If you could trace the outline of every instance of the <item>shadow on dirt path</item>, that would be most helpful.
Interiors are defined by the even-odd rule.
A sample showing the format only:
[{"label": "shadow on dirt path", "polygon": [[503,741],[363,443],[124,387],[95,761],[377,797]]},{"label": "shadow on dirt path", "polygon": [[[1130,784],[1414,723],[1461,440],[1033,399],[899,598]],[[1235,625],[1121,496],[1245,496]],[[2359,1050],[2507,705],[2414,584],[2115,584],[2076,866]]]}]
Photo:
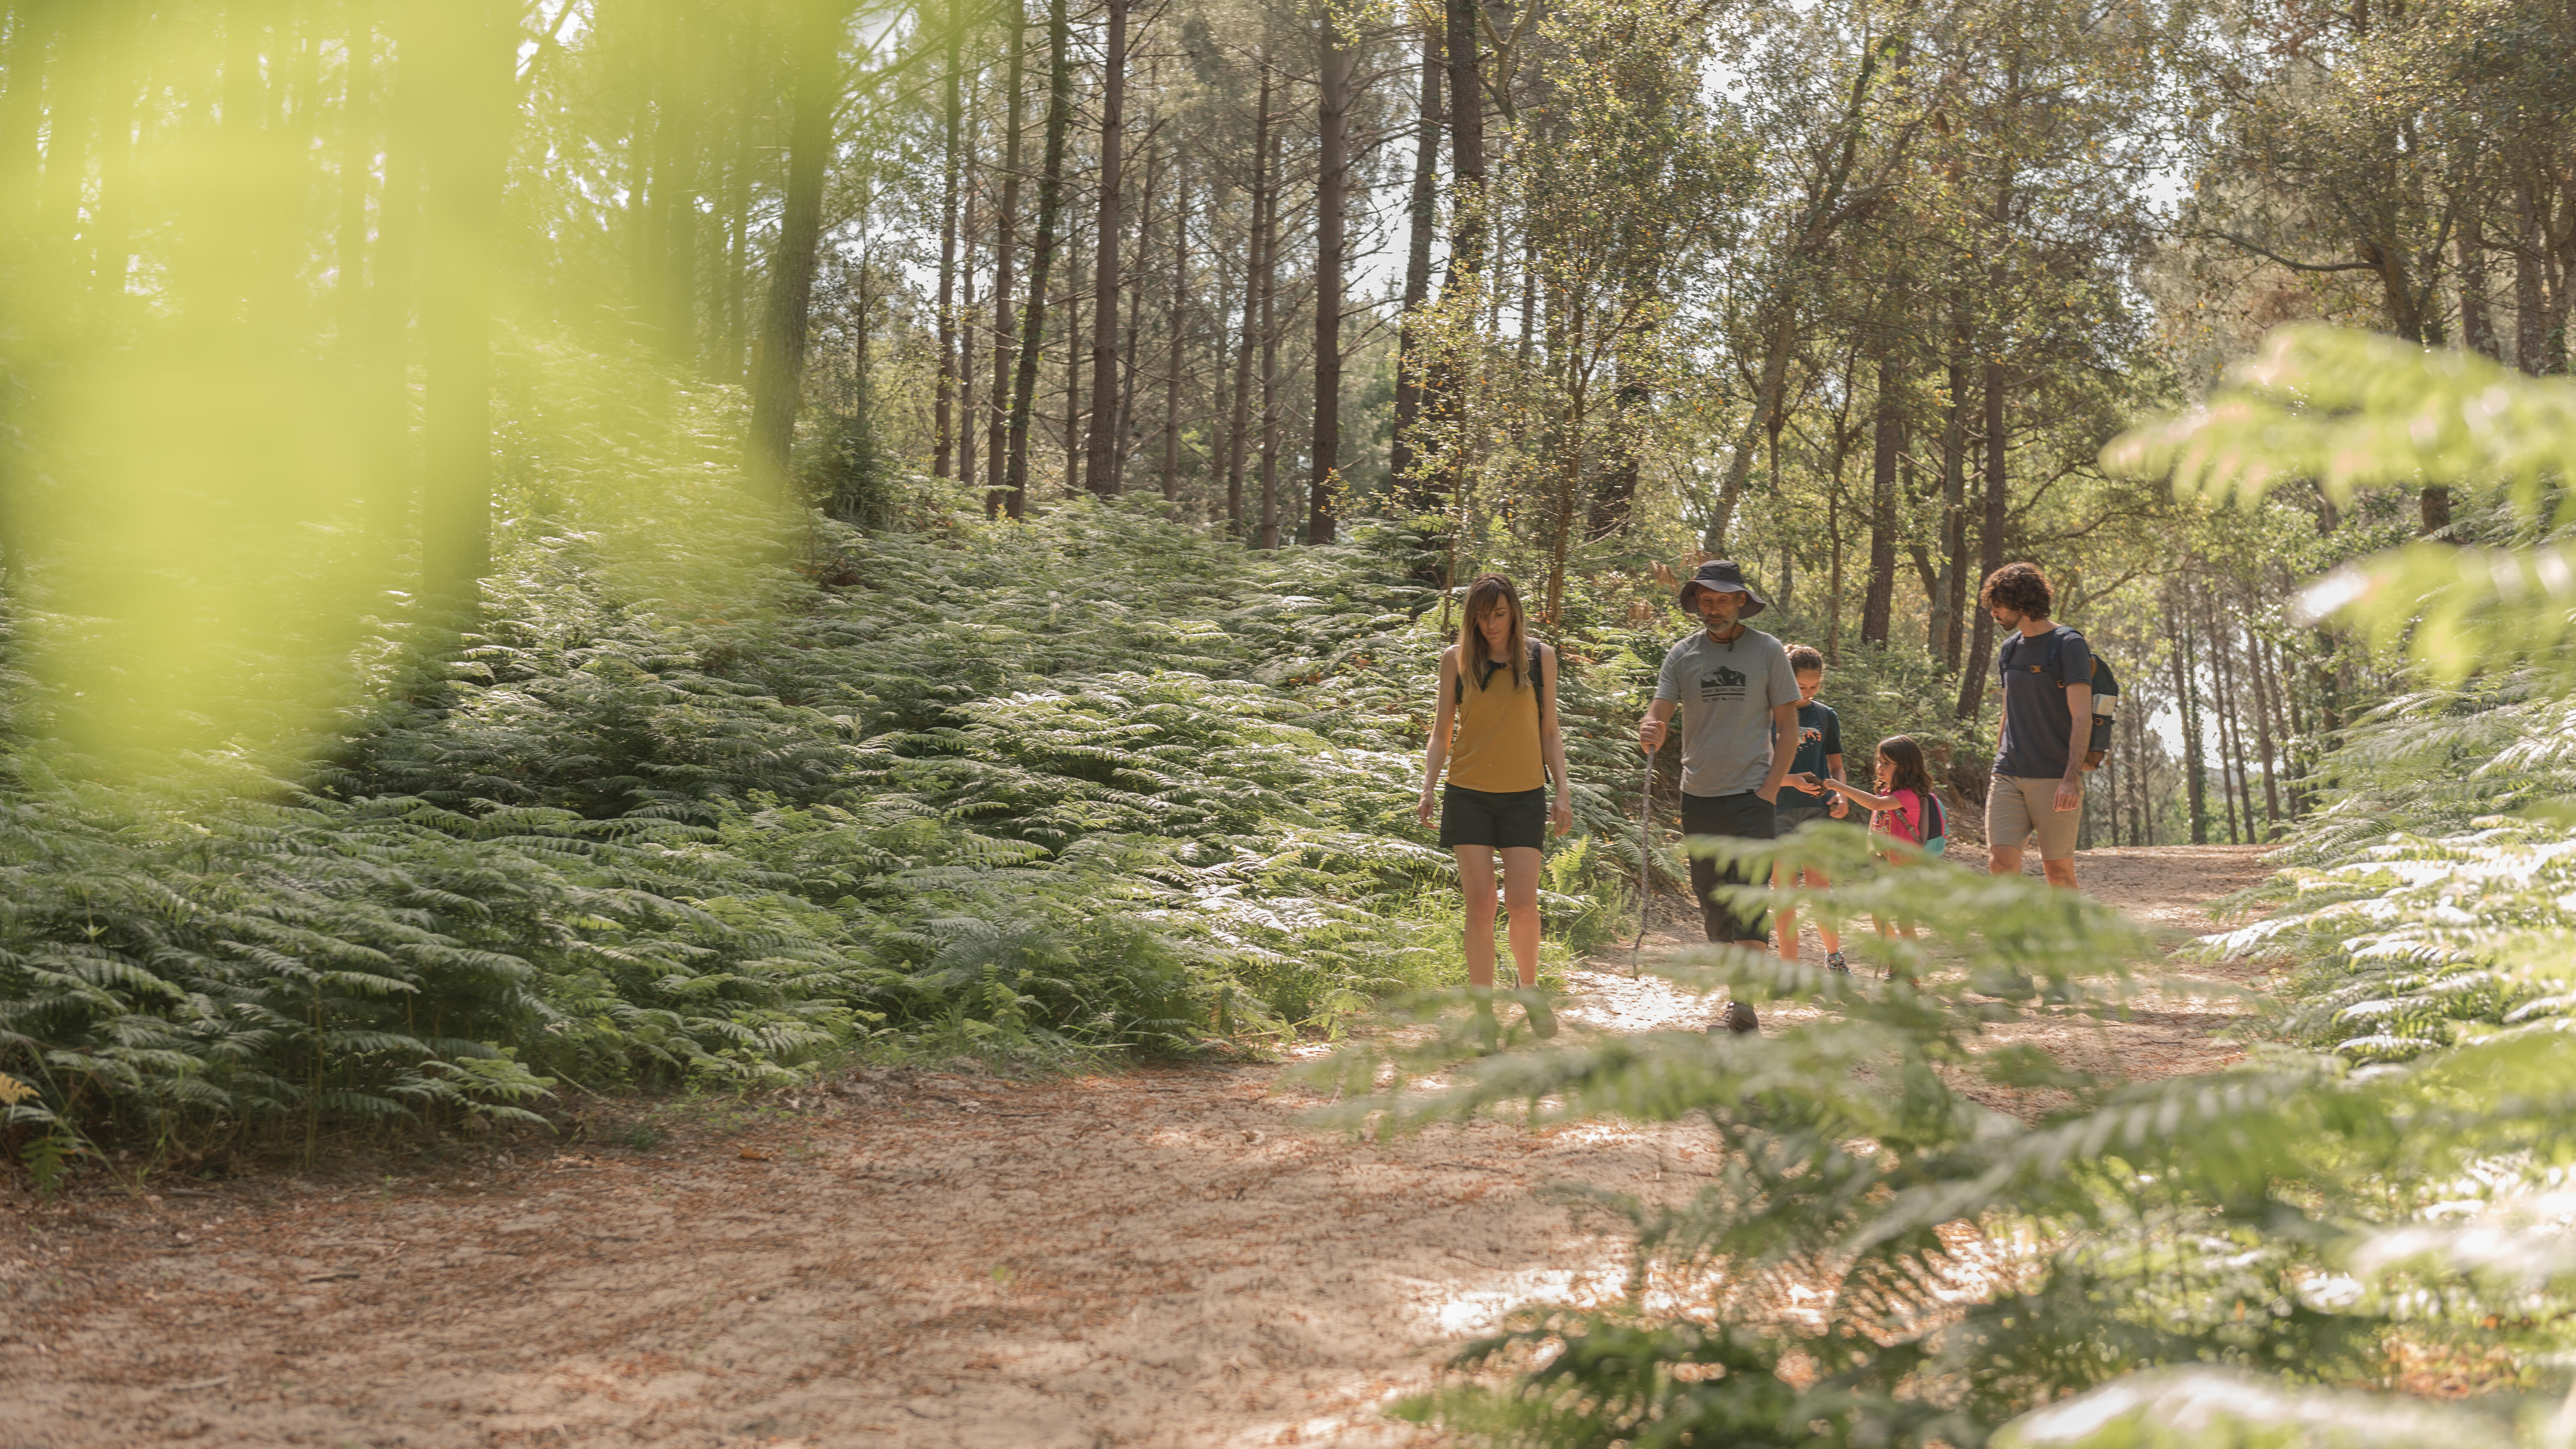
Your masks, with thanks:
[{"label": "shadow on dirt path", "polygon": [[[11,1198],[0,1247],[0,1449],[187,1443],[357,1446],[648,1445],[1190,1446],[1438,1443],[1378,1410],[1522,1299],[1615,1295],[1625,1263],[1616,1237],[1536,1191],[1571,1177],[1650,1196],[1691,1191],[1716,1165],[1702,1132],[1589,1124],[1536,1132],[1480,1124],[1370,1145],[1298,1125],[1313,1099],[1274,1067],[1155,1070],[1023,1084],[961,1075],[879,1074],[705,1127],[658,1154],[519,1147],[480,1164],[382,1180],[270,1178],[42,1206]],[[2197,904],[2260,878],[2251,849],[2184,847],[2087,853],[2085,885],[2157,927],[2208,930]],[[2142,1076],[2207,1068],[2234,1054],[2205,1038],[2239,1008],[2214,994],[2246,978],[2195,966],[2213,993],[2150,998],[2135,1020],[2050,1049],[2113,1052]],[[1590,968],[1572,973],[1568,1016],[1611,1031],[1699,1026],[1712,1008],[1659,982]]]}]

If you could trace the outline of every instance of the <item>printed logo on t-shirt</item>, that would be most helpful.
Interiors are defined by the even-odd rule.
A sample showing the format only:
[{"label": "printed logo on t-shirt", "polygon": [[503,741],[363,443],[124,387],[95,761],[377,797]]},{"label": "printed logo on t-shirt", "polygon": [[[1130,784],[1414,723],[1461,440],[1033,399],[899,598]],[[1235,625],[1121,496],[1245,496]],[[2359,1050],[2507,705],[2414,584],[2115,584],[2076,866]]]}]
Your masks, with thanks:
[{"label": "printed logo on t-shirt", "polygon": [[1800,743],[1802,748],[1808,744],[1820,743],[1823,737],[1823,733],[1820,727],[1802,727],[1800,734]]},{"label": "printed logo on t-shirt", "polygon": [[1701,677],[1701,698],[1706,701],[1743,697],[1750,676],[1729,667],[1720,665]]}]

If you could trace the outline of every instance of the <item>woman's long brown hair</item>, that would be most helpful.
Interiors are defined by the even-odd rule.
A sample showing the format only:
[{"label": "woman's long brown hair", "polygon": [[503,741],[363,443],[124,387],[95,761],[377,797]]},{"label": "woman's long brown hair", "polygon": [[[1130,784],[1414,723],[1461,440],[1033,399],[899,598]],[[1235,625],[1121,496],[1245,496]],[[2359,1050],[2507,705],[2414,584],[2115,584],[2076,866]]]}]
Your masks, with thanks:
[{"label": "woman's long brown hair", "polygon": [[[1462,676],[1472,660],[1508,664],[1512,672],[1515,691],[1527,682],[1528,647],[1526,617],[1513,582],[1504,574],[1489,572],[1478,576],[1467,590],[1458,640]],[[1512,619],[1505,660],[1488,660],[1483,636],[1478,624],[1483,615],[1495,607],[1508,606]]]}]

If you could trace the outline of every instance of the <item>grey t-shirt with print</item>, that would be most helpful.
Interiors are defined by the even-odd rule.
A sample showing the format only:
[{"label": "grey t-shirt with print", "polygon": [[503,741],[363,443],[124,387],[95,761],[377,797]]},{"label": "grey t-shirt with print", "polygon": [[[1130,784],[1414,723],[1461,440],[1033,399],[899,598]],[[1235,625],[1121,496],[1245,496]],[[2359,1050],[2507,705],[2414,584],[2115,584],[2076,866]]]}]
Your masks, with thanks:
[{"label": "grey t-shirt with print", "polygon": [[1771,761],[1774,707],[1797,704],[1800,693],[1783,645],[1772,635],[1748,628],[1739,638],[1723,643],[1712,641],[1703,629],[1673,645],[1663,663],[1655,698],[1678,703],[1683,765],[1681,791],[1696,796],[1719,796],[1756,790],[1764,783]]}]

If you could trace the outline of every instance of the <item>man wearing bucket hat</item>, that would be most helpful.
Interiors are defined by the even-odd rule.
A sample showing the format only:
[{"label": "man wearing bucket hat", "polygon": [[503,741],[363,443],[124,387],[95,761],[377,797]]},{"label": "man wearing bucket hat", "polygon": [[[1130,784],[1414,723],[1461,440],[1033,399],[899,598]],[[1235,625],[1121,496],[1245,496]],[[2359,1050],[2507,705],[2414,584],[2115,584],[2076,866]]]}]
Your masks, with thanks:
[{"label": "man wearing bucket hat", "polygon": [[[1682,755],[1682,824],[1685,835],[1772,839],[1776,832],[1774,803],[1793,759],[1800,692],[1784,647],[1778,639],[1745,623],[1767,606],[1733,561],[1709,561],[1679,590],[1677,603],[1703,627],[1671,648],[1663,664],[1654,701],[1639,731],[1641,746],[1651,753],[1665,741],[1668,721],[1679,711]],[[1752,883],[1753,873],[1695,857],[1691,864],[1694,894],[1701,903],[1707,940],[1762,948],[1768,941],[1763,911],[1740,911],[1709,899],[1717,887]],[[1774,740],[1793,742],[1790,748],[1774,749]]]}]

